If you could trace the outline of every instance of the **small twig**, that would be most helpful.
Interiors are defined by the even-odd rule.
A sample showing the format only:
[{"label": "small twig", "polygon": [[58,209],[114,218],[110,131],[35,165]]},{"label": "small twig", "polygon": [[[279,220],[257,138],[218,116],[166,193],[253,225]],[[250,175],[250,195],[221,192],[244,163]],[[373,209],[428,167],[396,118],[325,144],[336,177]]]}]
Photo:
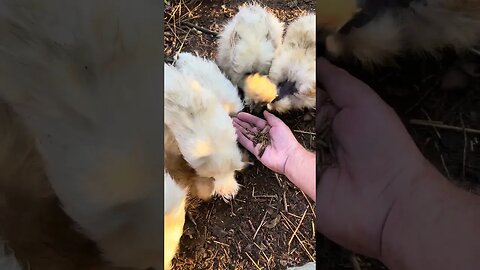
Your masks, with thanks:
[{"label": "small twig", "polygon": [[173,34],[175,38],[174,40],[174,44],[176,44],[176,41],[181,39],[177,36],[176,29],[175,23],[173,28],[169,25],[167,25],[167,26]]},{"label": "small twig", "polygon": [[479,57],[480,55],[480,50],[474,48],[470,48],[470,51],[478,55]]},{"label": "small twig", "polygon": [[183,24],[196,29],[201,32],[215,36],[215,37],[218,36],[218,33],[202,27],[189,22],[182,22],[182,24]]},{"label": "small twig", "polygon": [[316,237],[315,233],[316,233],[315,225],[314,221],[311,222],[312,228],[312,236],[311,240],[315,241]]},{"label": "small twig", "polygon": [[278,183],[281,188],[283,188],[283,186],[281,182],[280,177],[277,172],[276,174],[275,172],[275,176]]},{"label": "small twig", "polygon": [[186,35],[181,44],[179,50],[178,48],[178,52],[181,52],[186,41],[190,33],[190,30],[189,30]]},{"label": "small twig", "polygon": [[252,197],[256,199],[257,198],[278,198],[278,196],[276,195],[267,195],[269,194],[261,195],[256,195],[254,192],[254,191],[255,190],[253,186],[252,193]]},{"label": "small twig", "polygon": [[308,207],[304,212],[300,221],[298,225],[292,235],[288,243],[289,247],[290,246],[292,241],[300,227],[301,226],[305,216],[308,210]]},{"label": "small twig", "polygon": [[[428,121],[432,122],[432,120],[428,113],[428,112],[423,109],[420,110],[425,114],[426,118],[427,116]],[[441,135],[437,128],[435,127],[433,127],[434,130],[436,134],[439,139],[442,139]]]},{"label": "small twig", "polygon": [[427,89],[423,95],[419,98],[415,104],[414,104],[409,108],[405,111],[405,114],[409,114],[411,112],[423,103],[430,95],[437,87],[439,83],[435,83],[435,84]]},{"label": "small twig", "polygon": [[296,218],[297,219],[301,219],[301,216],[296,215],[290,212],[286,213],[291,216]]},{"label": "small twig", "polygon": [[268,265],[270,261],[270,260],[265,253],[257,243],[253,241],[253,244],[259,249],[262,254],[262,255],[265,259],[266,261],[267,259],[267,268],[268,266]]},{"label": "small twig", "polygon": [[[239,229],[240,233],[248,240],[250,240],[250,238],[244,233],[242,229]],[[241,248],[238,249],[241,250]]]},{"label": "small twig", "polygon": [[[234,200],[237,201],[244,203],[246,203],[246,201],[245,200],[241,200],[241,199],[235,197]],[[240,209],[240,208],[239,207],[239,209]]]},{"label": "small twig", "polygon": [[254,265],[258,270],[262,270],[262,268],[258,266],[258,265],[251,257],[248,253],[245,253]]},{"label": "small twig", "polygon": [[230,245],[224,243],[214,240],[213,241],[213,242],[219,244],[223,246],[230,247]]},{"label": "small twig", "polygon": [[[293,232],[296,225],[291,221],[290,220],[283,212],[280,212],[281,215],[286,222],[284,222],[284,225],[288,228]],[[303,239],[307,239],[307,238],[301,231],[298,231],[296,237],[298,239],[300,238],[297,236],[301,236]],[[296,218],[300,219],[299,215],[298,217],[297,215]],[[293,214],[289,213],[287,214],[291,215]],[[285,225],[286,224],[288,225]]]},{"label": "small twig", "polygon": [[265,211],[265,213],[255,233],[253,237],[253,241],[256,237],[256,236],[258,233],[264,222],[266,217],[267,211]]},{"label": "small twig", "polygon": [[276,195],[256,195],[255,198],[271,198],[269,199],[273,198],[277,199],[279,197]]},{"label": "small twig", "polygon": [[314,217],[316,217],[315,211],[311,203],[310,204],[310,200],[302,190],[301,192],[303,196],[307,202],[312,212]]},{"label": "small twig", "polygon": [[[312,261],[315,261],[315,259],[308,250],[305,246],[303,242],[300,239],[297,233],[295,236],[295,237],[298,241],[308,256]],[[283,218],[286,222],[284,223],[283,224],[289,229],[293,231],[293,228],[291,226],[294,224],[290,225],[289,223],[291,223],[285,215],[281,212],[280,212]],[[287,247],[290,248],[290,247],[291,246]],[[302,236],[305,238],[303,235]]]},{"label": "small twig", "polygon": [[248,221],[250,225],[253,232],[255,232],[255,228],[252,223],[250,219]]},{"label": "small twig", "polygon": [[[226,257],[229,257],[229,254],[225,248],[225,247],[222,246],[222,248]],[[222,265],[224,265],[222,268],[222,269],[226,269],[226,267],[223,262],[222,261]]]},{"label": "small twig", "polygon": [[411,119],[409,122],[410,124],[424,126],[433,127],[450,130],[459,131],[475,134],[480,134],[480,130],[469,128],[463,128],[455,126],[447,125],[443,124],[440,122],[429,121],[418,119]]},{"label": "small twig", "polygon": [[299,130],[293,130],[293,132],[304,134],[315,136],[316,136],[316,133],[315,132],[311,132]]},{"label": "small twig", "polygon": [[209,222],[211,217],[211,215],[213,211],[214,205],[212,205],[212,206],[208,213],[207,214],[207,222]]}]

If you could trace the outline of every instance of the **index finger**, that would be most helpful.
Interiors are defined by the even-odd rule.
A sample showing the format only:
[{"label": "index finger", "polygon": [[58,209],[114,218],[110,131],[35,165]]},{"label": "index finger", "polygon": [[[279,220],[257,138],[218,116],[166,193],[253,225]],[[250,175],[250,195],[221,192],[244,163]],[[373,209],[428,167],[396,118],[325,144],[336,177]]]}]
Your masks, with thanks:
[{"label": "index finger", "polygon": [[373,98],[377,98],[376,93],[371,88],[361,81],[354,77],[346,71],[333,65],[324,58],[317,58],[317,79],[329,94],[333,101],[338,107],[343,108],[356,106],[358,104]]},{"label": "index finger", "polygon": [[234,123],[235,130],[237,135],[237,139],[239,143],[243,146],[250,152],[258,158],[259,149],[258,145],[257,147],[254,146],[252,141],[247,137],[244,135],[241,129],[242,129],[242,127],[236,123]]},{"label": "index finger", "polygon": [[265,127],[267,123],[265,120],[250,114],[244,112],[240,112],[237,116],[237,118],[243,121],[255,126],[260,130],[261,130]]}]

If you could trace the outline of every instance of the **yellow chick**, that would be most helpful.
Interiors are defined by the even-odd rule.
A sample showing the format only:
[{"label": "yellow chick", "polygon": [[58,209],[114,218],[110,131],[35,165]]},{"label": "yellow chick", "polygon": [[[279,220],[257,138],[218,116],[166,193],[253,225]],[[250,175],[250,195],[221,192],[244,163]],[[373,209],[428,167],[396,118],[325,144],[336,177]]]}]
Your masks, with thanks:
[{"label": "yellow chick", "polygon": [[244,85],[243,90],[245,94],[245,100],[247,104],[251,105],[255,103],[268,103],[272,101],[276,98],[277,94],[277,87],[267,76],[263,76],[258,73],[256,73],[246,77],[244,81]]}]

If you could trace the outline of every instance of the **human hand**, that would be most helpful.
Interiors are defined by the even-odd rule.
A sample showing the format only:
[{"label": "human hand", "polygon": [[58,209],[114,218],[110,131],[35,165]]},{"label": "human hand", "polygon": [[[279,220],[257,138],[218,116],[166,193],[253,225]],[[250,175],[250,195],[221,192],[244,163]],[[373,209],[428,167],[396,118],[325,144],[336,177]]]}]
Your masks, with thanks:
[{"label": "human hand", "polygon": [[333,135],[337,142],[336,153],[339,162],[336,167],[327,169],[320,178],[317,188],[317,227],[322,234],[349,249],[363,254],[381,259],[384,240],[383,229],[391,211],[407,197],[408,192],[431,167],[419,151],[395,112],[369,87],[346,72],[332,65],[323,59],[317,59],[317,78],[338,108],[332,123]]},{"label": "human hand", "polygon": [[[288,126],[281,120],[267,111],[264,111],[265,120],[250,114],[242,112],[233,118],[233,123],[236,130],[239,142],[249,151],[253,154],[267,167],[273,171],[282,174],[286,174],[286,166],[287,160],[305,150],[296,139]],[[265,130],[267,127],[267,123],[270,128],[268,132],[270,137],[270,145],[267,146],[262,156],[259,156],[260,149],[260,145],[258,144],[254,147],[252,140],[253,136],[250,132],[257,132]]]}]

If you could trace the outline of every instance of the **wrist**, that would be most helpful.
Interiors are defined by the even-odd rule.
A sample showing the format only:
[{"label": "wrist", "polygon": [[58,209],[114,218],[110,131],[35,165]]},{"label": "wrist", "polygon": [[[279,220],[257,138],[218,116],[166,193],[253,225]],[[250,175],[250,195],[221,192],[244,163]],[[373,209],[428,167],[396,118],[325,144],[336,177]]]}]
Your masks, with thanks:
[{"label": "wrist", "polygon": [[299,144],[297,144],[290,152],[285,161],[283,173],[289,179],[295,175],[295,171],[296,171],[300,168],[302,168],[298,166],[303,163],[305,160],[308,153],[308,151]]},{"label": "wrist", "polygon": [[405,185],[400,191],[387,215],[382,231],[381,248],[381,254],[379,259],[389,267],[393,267],[396,269],[410,269],[414,266],[411,264],[421,259],[416,257],[421,254],[424,247],[420,243],[419,237],[425,235],[425,232],[435,227],[437,211],[431,211],[436,210],[442,211],[445,201],[449,196],[451,185],[427,160],[424,167],[411,179],[405,181]]},{"label": "wrist", "polygon": [[304,192],[307,196],[314,200],[316,196],[315,180],[316,170],[315,171],[316,165],[315,153],[309,151],[304,148],[300,144],[288,157],[285,163],[284,175],[298,188]]}]

